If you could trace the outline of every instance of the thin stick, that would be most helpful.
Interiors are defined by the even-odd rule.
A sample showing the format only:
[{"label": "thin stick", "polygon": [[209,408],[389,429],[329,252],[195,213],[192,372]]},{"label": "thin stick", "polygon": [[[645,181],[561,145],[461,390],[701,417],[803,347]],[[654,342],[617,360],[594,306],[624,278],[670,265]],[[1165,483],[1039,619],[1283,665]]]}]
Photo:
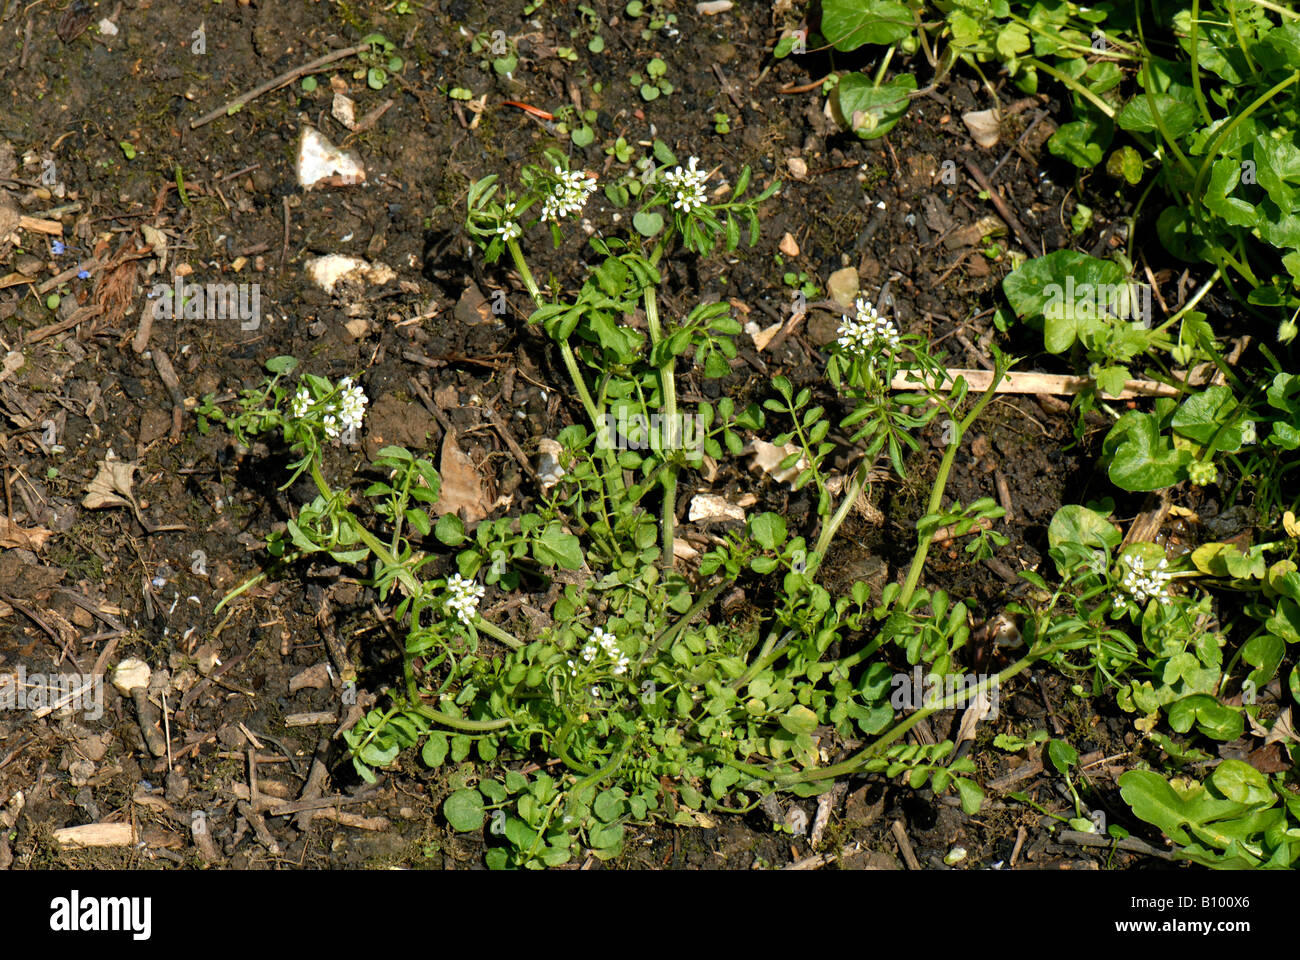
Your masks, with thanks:
[{"label": "thin stick", "polygon": [[37,293],[43,295],[61,284],[66,282],[77,276],[82,270],[92,273],[101,269],[104,265],[96,259],[92,258],[62,272],[37,287]]},{"label": "thin stick", "polygon": [[[1095,383],[1092,378],[1027,372],[1010,372],[998,385],[994,393],[1064,395],[1073,395],[1093,387]],[[1180,396],[1177,387],[1151,380],[1128,380],[1124,389],[1118,396],[1119,400],[1142,396]],[[954,381],[959,375],[965,378],[972,392],[987,390],[994,372],[979,369],[949,368],[945,370],[945,380]],[[914,390],[923,385],[914,371],[899,371],[891,381],[891,390]]]},{"label": "thin stick", "polygon": [[352,128],[351,135],[360,134],[376,124],[381,117],[393,106],[395,101],[391,98],[385,101],[385,102],[368,113]]},{"label": "thin stick", "polygon": [[500,416],[494,409],[487,406],[486,410],[490,418],[490,422],[495,428],[510,451],[531,479],[538,480],[535,469],[520,446],[510,433],[508,428]]},{"label": "thin stick", "polygon": [[1035,248],[1031,237],[998,192],[994,189],[988,179],[978,165],[972,160],[968,160],[965,165],[981,188],[988,196],[1002,218],[1013,230],[1028,253],[1032,254]]},{"label": "thin stick", "polygon": [[1019,826],[1016,839],[1009,861],[1009,865],[1014,869],[1019,858],[1020,853],[1027,835],[1027,829],[1023,826]]},{"label": "thin stick", "polygon": [[290,205],[288,196],[282,197],[283,231],[282,250],[280,258],[280,266],[282,270],[286,260],[290,237]]},{"label": "thin stick", "polygon": [[70,329],[87,320],[97,316],[102,312],[99,306],[87,306],[77,310],[66,319],[39,328],[26,337],[24,341],[24,345],[32,345],[54,335]]},{"label": "thin stick", "polygon": [[828,74],[822,78],[806,84],[778,89],[778,94],[797,94],[809,92],[818,88],[830,78],[833,74]]},{"label": "thin stick", "polygon": [[1038,112],[1027,126],[1013,146],[1009,147],[1000,160],[989,174],[990,183],[997,178],[998,173],[1007,162],[1016,148],[1023,145],[1032,131],[1049,114],[1045,109]]},{"label": "thin stick", "polygon": [[744,110],[744,103],[736,91],[734,86],[724,74],[720,66],[716,62],[710,65],[713,72],[717,78],[724,92],[734,104],[738,110]]},{"label": "thin stick", "polygon": [[895,820],[891,825],[891,831],[899,847],[901,853],[909,869],[914,871],[922,869],[908,838],[901,820]]},{"label": "thin stick", "polygon": [[166,695],[166,691],[161,691],[161,701],[164,729],[164,734],[167,748],[166,752],[169,772],[174,771],[174,765],[172,754],[170,731],[169,712]]},{"label": "thin stick", "polygon": [[291,82],[328,64],[360,53],[370,49],[371,43],[361,43],[329,54],[303,65],[298,66],[243,94],[202,116],[190,122],[190,128],[195,129],[208,123],[236,108],[241,107],[261,95]]},{"label": "thin stick", "polygon": [[1008,523],[1014,520],[1014,510],[1008,482],[1001,470],[994,470],[995,484],[999,501],[1005,512],[1005,518]]},{"label": "thin stick", "polygon": [[1158,849],[1137,838],[1129,837],[1116,841],[1104,835],[1065,830],[1059,833],[1056,838],[1059,842],[1076,844],[1082,846],[1103,848],[1115,845],[1121,850],[1172,861],[1175,857],[1170,852]]}]

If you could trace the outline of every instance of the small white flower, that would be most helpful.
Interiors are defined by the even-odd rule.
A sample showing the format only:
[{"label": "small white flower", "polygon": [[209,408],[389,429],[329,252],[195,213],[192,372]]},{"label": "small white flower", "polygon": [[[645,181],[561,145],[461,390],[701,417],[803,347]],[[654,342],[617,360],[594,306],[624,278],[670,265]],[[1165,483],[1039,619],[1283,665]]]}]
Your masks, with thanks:
[{"label": "small white flower", "polygon": [[616,661],[613,670],[614,675],[619,676],[623,675],[627,671],[630,661],[628,657],[624,656],[620,656]]},{"label": "small white flower", "polygon": [[600,698],[602,694],[599,686],[592,686],[590,689],[591,696],[594,698]]},{"label": "small white flower", "polygon": [[293,417],[299,419],[303,418],[310,407],[312,402],[310,394],[306,386],[301,386],[299,390],[295,395],[292,401],[291,412]]},{"label": "small white flower", "polygon": [[891,353],[898,348],[900,341],[899,332],[892,322],[880,316],[870,302],[861,298],[856,301],[854,317],[844,316],[838,330],[838,344],[847,352],[863,358],[874,358],[882,352]]},{"label": "small white flower", "polygon": [[328,414],[323,418],[322,423],[327,437],[332,438],[336,438],[341,435],[341,431],[338,420],[333,414]]},{"label": "small white flower", "polygon": [[1148,568],[1142,557],[1131,554],[1121,558],[1122,573],[1120,584],[1124,591],[1130,595],[1134,601],[1140,604],[1156,597],[1164,595],[1169,584],[1173,578],[1173,574],[1168,572],[1168,561],[1162,557],[1152,568]]},{"label": "small white flower", "polygon": [[592,644],[588,643],[582,650],[582,656],[585,661],[589,663],[593,661],[596,655],[597,651],[596,647]]},{"label": "small white flower", "polygon": [[612,634],[599,627],[595,627],[588,640],[599,644],[606,654],[612,655],[617,649],[617,638]]},{"label": "small white flower", "polygon": [[497,232],[505,242],[521,237],[521,229],[517,222],[513,221],[506,221],[497,227]]},{"label": "small white flower", "polygon": [[446,602],[448,606],[464,624],[471,625],[476,616],[478,604],[485,594],[485,588],[476,581],[461,577],[457,572],[447,581],[447,589],[450,596]]},{"label": "small white flower", "polygon": [[541,221],[558,221],[568,215],[577,213],[583,209],[589,197],[597,188],[596,180],[584,171],[579,170],[565,171],[557,165],[553,170],[558,179],[551,194],[544,198]]},{"label": "small white flower", "polygon": [[352,378],[348,377],[340,382],[341,395],[339,416],[344,428],[359,428],[363,420],[368,400],[360,387],[354,384]]},{"label": "small white flower", "polygon": [[675,170],[664,175],[664,179],[675,196],[672,205],[675,209],[688,213],[706,204],[707,198],[704,187],[709,172],[697,170],[698,157],[689,157],[688,170],[678,166]]}]

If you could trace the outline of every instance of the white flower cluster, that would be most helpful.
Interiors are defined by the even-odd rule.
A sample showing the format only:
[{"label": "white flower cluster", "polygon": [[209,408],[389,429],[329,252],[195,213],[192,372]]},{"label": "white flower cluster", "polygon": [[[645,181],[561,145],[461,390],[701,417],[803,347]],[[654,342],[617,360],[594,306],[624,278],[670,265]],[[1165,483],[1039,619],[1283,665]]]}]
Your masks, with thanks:
[{"label": "white flower cluster", "polygon": [[[595,627],[581,651],[581,657],[587,663],[592,663],[601,650],[613,663],[613,674],[620,677],[627,671],[630,661],[628,657],[623,655],[618,647],[616,637],[600,627]],[[573,676],[577,676],[578,668],[572,659],[566,662]]]},{"label": "white flower cluster", "polygon": [[1168,561],[1162,557],[1153,569],[1148,569],[1145,561],[1142,557],[1130,554],[1125,556],[1121,561],[1123,571],[1120,582],[1121,587],[1138,603],[1144,603],[1148,600],[1164,594],[1173,577],[1173,573],[1167,572]]},{"label": "white flower cluster", "polygon": [[484,595],[485,588],[473,580],[464,578],[457,572],[447,582],[449,598],[446,602],[448,607],[455,612],[462,623],[468,625],[472,624],[477,614],[477,607]]},{"label": "white flower cluster", "polygon": [[854,317],[845,315],[838,329],[840,346],[849,352],[862,357],[868,357],[882,350],[891,351],[898,349],[900,340],[899,333],[893,322],[882,317],[868,300],[858,298]]},{"label": "white flower cluster", "polygon": [[597,189],[596,179],[587,176],[586,172],[581,170],[565,171],[557,165],[553,171],[559,179],[552,194],[544,198],[541,221],[559,220],[568,214],[577,213],[583,209],[591,193]]},{"label": "white flower cluster", "polygon": [[506,221],[497,227],[497,233],[502,236],[503,241],[509,241],[514,239],[518,239],[521,235],[521,229],[517,222],[513,221]]},{"label": "white flower cluster", "polygon": [[341,392],[339,417],[344,428],[359,428],[363,421],[368,400],[360,387],[354,384],[352,377],[347,377],[342,380],[339,385]]},{"label": "white flower cluster", "polygon": [[292,400],[291,409],[292,416],[296,419],[300,419],[305,417],[313,402],[307,387],[303,384]]},{"label": "white flower cluster", "polygon": [[[350,376],[339,382],[340,397],[336,405],[332,402],[325,404],[322,424],[328,437],[333,438],[339,437],[343,430],[360,427],[363,421],[368,400],[361,388],[355,384]],[[315,403],[307,386],[303,384],[293,398],[291,404],[291,413],[294,418],[300,419],[306,416]]]},{"label": "white flower cluster", "polygon": [[672,172],[665,174],[664,179],[675,194],[673,207],[687,214],[706,203],[705,182],[709,175],[707,171],[696,170],[699,158],[692,156],[688,162],[689,169],[683,169],[680,165]]}]

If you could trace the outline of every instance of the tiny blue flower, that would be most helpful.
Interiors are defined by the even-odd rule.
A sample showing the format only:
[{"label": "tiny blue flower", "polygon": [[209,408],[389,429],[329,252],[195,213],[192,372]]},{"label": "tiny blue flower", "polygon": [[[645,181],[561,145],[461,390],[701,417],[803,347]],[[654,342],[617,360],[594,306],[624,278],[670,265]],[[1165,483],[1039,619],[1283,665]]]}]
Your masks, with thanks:
[{"label": "tiny blue flower", "polygon": [[77,274],[78,278],[83,280],[88,279],[90,275],[88,271],[83,268]]},{"label": "tiny blue flower", "polygon": [[52,251],[54,255],[62,255],[65,251],[65,246],[63,242],[58,240],[52,241]]}]

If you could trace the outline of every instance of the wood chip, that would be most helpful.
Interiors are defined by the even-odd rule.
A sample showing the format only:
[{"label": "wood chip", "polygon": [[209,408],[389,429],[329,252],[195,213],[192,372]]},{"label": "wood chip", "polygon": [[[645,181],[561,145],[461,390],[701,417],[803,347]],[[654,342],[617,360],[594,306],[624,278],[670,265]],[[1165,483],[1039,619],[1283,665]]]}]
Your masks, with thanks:
[{"label": "wood chip", "polygon": [[93,847],[130,846],[136,842],[136,834],[131,823],[93,823],[84,825],[58,829],[53,832],[55,842],[64,847]]},{"label": "wood chip", "polygon": [[802,470],[808,466],[806,459],[802,458],[792,466],[783,469],[779,466],[788,456],[799,452],[800,448],[791,443],[777,446],[755,438],[741,454],[752,454],[751,471],[757,468],[779,482],[792,484]]},{"label": "wood chip", "polygon": [[304,669],[293,676],[288,682],[288,692],[292,694],[304,688],[321,689],[331,685],[331,680],[328,665],[323,662],[319,662]]},{"label": "wood chip", "polygon": [[386,817],[380,816],[367,817],[331,808],[325,808],[316,812],[315,816],[322,819],[333,820],[342,825],[360,829],[376,831],[382,831],[390,828],[391,823]]},{"label": "wood chip", "polygon": [[285,727],[295,727],[332,724],[337,722],[338,716],[335,711],[320,711],[291,714],[285,716]]}]

